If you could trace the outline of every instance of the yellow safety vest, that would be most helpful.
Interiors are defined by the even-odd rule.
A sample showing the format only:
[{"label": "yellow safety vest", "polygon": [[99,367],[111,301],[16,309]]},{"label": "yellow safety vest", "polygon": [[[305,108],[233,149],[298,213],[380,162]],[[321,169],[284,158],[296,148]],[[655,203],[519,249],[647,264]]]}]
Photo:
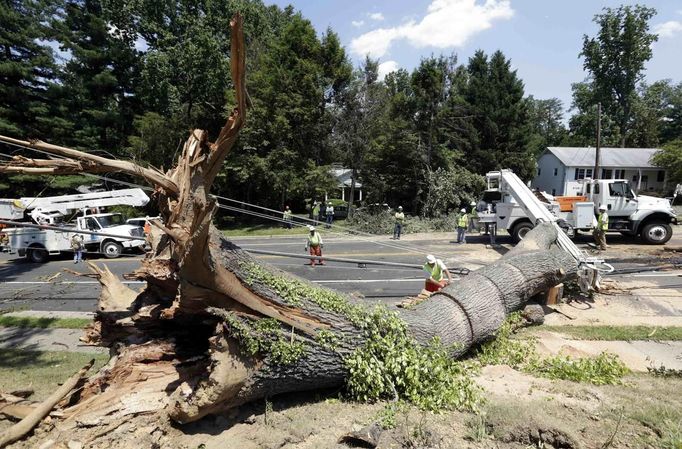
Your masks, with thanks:
[{"label": "yellow safety vest", "polygon": [[469,222],[468,215],[465,213],[461,215],[458,220],[458,227],[467,227],[468,225],[468,220]]},{"label": "yellow safety vest", "polygon": [[310,246],[315,247],[319,246],[321,243],[321,237],[319,233],[318,232],[314,232],[313,236],[309,235],[308,236],[308,242]]},{"label": "yellow safety vest", "polygon": [[395,214],[395,218],[396,222],[401,223],[401,225],[404,220],[405,216],[403,212],[398,212]]},{"label": "yellow safety vest", "polygon": [[604,231],[608,230],[609,220],[608,213],[604,212],[599,215],[598,220],[598,229]]},{"label": "yellow safety vest", "polygon": [[429,264],[424,264],[423,268],[432,278],[438,282],[440,282],[443,278],[443,273],[440,265],[437,260],[433,267],[430,267]]}]

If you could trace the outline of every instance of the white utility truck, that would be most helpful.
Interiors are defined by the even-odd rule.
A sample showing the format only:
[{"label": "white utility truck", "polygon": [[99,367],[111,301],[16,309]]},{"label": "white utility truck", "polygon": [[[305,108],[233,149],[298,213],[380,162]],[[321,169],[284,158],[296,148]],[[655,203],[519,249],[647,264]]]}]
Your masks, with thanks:
[{"label": "white utility truck", "polygon": [[[124,249],[138,248],[143,249],[145,245],[143,229],[139,226],[127,224],[120,213],[103,213],[101,208],[119,205],[126,205],[140,207],[148,204],[149,198],[141,188],[123,190],[38,198],[0,199],[0,219],[16,221],[16,226],[3,229],[8,239],[10,251],[37,263],[47,262],[49,256],[71,251],[71,238],[81,230],[104,234],[82,234],[87,251],[101,253],[108,258],[120,257]],[[20,226],[24,223],[50,226],[52,229],[40,229]]]},{"label": "white utility truck", "polygon": [[[533,195],[557,218],[557,224],[572,238],[577,231],[591,232],[596,225],[596,216],[599,205],[606,205],[609,218],[609,231],[616,231],[626,235],[639,235],[647,244],[665,244],[672,236],[672,224],[676,224],[676,215],[669,200],[665,199],[635,194],[627,180],[617,179],[584,179],[582,183],[582,190],[579,195],[570,197],[554,196],[538,191],[533,191]],[[520,241],[535,223],[527,213],[517,194],[519,179],[510,169],[486,173],[487,188],[480,203],[479,219],[481,223],[495,223],[498,229],[506,229],[515,241]],[[523,188],[528,189],[522,182]]]}]

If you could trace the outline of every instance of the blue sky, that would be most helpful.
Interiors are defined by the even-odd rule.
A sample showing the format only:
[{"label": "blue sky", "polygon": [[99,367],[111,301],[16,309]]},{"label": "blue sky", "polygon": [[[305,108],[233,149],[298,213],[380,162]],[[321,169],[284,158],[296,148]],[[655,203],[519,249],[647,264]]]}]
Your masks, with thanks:
[{"label": "blue sky", "polygon": [[595,35],[596,27],[591,18],[603,8],[638,3],[655,8],[659,13],[651,20],[652,28],[659,32],[659,40],[653,47],[654,56],[647,66],[647,82],[668,78],[676,82],[682,81],[682,0],[599,1],[591,0],[369,0],[362,1],[339,0],[276,0],[268,2],[284,7],[290,3],[313,23],[320,34],[330,26],[338,33],[355,64],[359,63],[367,52],[380,59],[382,71],[400,67],[410,70],[418,64],[421,58],[431,55],[457,53],[460,62],[465,62],[479,48],[490,54],[498,49],[502,50],[525,83],[527,93],[539,98],[559,97],[568,109],[571,101],[571,83],[583,80],[586,75],[578,55],[581,49],[583,34]]}]

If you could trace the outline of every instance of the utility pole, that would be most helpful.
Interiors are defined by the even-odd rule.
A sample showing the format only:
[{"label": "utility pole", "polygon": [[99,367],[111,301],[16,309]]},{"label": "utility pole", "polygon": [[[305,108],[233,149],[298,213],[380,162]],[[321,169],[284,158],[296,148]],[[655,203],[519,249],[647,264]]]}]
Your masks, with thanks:
[{"label": "utility pole", "polygon": [[593,173],[593,179],[599,179],[600,177],[599,168],[600,170],[600,157],[601,135],[601,104],[600,101],[597,105],[597,115],[596,138],[596,148],[595,163]]}]

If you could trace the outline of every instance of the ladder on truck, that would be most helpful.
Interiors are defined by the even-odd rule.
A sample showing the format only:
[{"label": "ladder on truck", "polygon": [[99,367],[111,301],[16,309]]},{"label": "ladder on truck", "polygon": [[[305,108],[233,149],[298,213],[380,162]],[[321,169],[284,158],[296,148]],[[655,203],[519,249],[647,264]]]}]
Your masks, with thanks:
[{"label": "ladder on truck", "polygon": [[557,231],[557,243],[560,248],[568,253],[578,262],[579,268],[578,276],[581,289],[585,292],[598,287],[602,272],[613,272],[613,267],[600,258],[591,256],[576,246],[570,238],[558,224],[558,218],[548,209],[547,205],[540,201],[531,189],[512,171],[508,169],[504,169],[497,172],[491,172],[487,174],[488,179],[497,179],[499,191],[510,194],[534,224],[543,223],[552,223]]}]

